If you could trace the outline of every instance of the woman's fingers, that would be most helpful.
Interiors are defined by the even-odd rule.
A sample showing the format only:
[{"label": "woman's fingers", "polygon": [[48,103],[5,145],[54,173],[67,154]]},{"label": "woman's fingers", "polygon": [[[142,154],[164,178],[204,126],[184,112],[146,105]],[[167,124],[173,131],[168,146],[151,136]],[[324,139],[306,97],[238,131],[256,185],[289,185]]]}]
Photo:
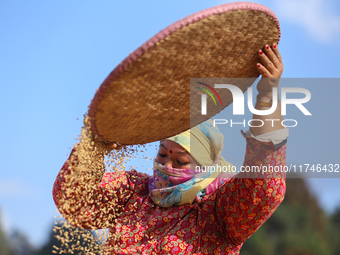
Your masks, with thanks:
[{"label": "woman's fingers", "polygon": [[267,67],[265,67],[259,63],[257,63],[257,67],[259,72],[262,76],[262,77],[266,78],[270,77],[271,74],[270,73],[266,68]]},{"label": "woman's fingers", "polygon": [[117,143],[115,143],[115,149],[117,150],[121,150],[123,146],[121,144]]},{"label": "woman's fingers", "polygon": [[282,64],[282,58],[279,52],[277,44],[273,44],[272,49],[274,53],[278,59],[281,64]]},{"label": "woman's fingers", "polygon": [[272,47],[272,48],[268,45],[265,46],[265,51],[268,58],[276,68],[280,68],[281,62],[277,55],[273,50],[274,50],[275,48],[278,53],[277,46],[275,43]]},{"label": "woman's fingers", "polygon": [[271,61],[265,53],[261,50],[259,50],[259,56],[261,60],[263,66],[272,74],[275,70],[276,68],[272,61]]},{"label": "woman's fingers", "polygon": [[105,145],[106,150],[110,151],[114,149],[117,150],[118,150],[122,149],[122,145],[118,143],[109,143]]},{"label": "woman's fingers", "polygon": [[280,78],[283,71],[283,66],[281,56],[279,53],[278,48],[276,44],[273,44],[271,48],[268,44],[264,48],[265,53],[261,50],[258,51],[259,56],[261,60],[262,64],[257,64],[259,72],[261,73],[264,78]]}]

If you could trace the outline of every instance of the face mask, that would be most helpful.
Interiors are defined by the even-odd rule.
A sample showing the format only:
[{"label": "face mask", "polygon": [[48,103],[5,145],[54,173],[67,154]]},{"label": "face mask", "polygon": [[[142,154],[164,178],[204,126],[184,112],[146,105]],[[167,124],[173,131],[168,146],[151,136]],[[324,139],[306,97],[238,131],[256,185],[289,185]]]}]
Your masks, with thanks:
[{"label": "face mask", "polygon": [[182,169],[170,168],[158,163],[154,159],[154,174],[149,180],[149,190],[151,198],[154,202],[156,204],[162,207],[167,207],[180,205],[189,203],[190,204],[197,200],[201,199],[206,193],[206,187],[213,183],[217,188],[225,181],[217,177],[221,173],[217,172],[212,173],[208,172],[203,172],[202,169]]},{"label": "face mask", "polygon": [[171,187],[177,185],[181,184],[190,180],[194,178],[196,179],[200,179],[208,177],[211,173],[204,171],[205,170],[200,168],[192,169],[184,169],[174,168],[168,167],[159,163],[154,159],[154,165],[153,170],[154,176],[156,176],[162,178],[162,182],[166,182],[162,186],[166,185]]}]

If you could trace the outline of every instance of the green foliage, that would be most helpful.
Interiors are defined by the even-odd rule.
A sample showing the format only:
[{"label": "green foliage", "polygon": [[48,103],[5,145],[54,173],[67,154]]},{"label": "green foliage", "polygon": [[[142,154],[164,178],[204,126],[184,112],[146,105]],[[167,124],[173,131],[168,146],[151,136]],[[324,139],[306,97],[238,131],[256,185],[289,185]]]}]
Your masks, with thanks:
[{"label": "green foliage", "polygon": [[[0,221],[0,254],[3,255],[13,255],[13,253],[10,247],[9,242],[9,241],[2,228],[1,221],[1,220]],[[1,211],[0,212],[0,219],[1,219]]]},{"label": "green foliage", "polygon": [[8,239],[7,238],[1,228],[0,230],[0,254],[3,255],[11,255],[13,254],[8,243]]},{"label": "green foliage", "polygon": [[340,254],[340,205],[331,216],[330,219],[329,231],[331,235],[330,238],[330,240],[332,244],[333,250],[333,254]]},{"label": "green foliage", "polygon": [[324,212],[318,205],[316,199],[312,197],[303,179],[287,179],[287,189],[285,199],[279,207],[263,226],[251,237],[246,241],[241,251],[241,255],[297,255],[340,255],[340,220],[340,207],[331,217],[327,217]]}]

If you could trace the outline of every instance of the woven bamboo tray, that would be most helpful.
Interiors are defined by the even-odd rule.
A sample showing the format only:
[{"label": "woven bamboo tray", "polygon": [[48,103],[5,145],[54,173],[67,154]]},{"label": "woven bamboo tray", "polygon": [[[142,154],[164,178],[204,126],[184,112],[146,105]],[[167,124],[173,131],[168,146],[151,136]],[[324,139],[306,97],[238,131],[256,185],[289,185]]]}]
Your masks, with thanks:
[{"label": "woven bamboo tray", "polygon": [[[275,14],[265,6],[253,3],[239,2],[214,7],[193,14],[174,23],[158,33],[125,58],[108,76],[101,85],[94,97],[89,108],[89,113],[92,131],[104,142],[117,142],[128,145],[135,144],[143,144],[163,139],[174,135],[189,129],[191,125],[200,123],[190,123],[190,100],[197,100],[190,97],[190,78],[255,78],[249,80],[254,81],[259,75],[255,64],[260,62],[257,52],[266,44],[278,43],[280,38],[280,28],[278,20]],[[232,99],[222,97],[223,108],[232,103]],[[198,120],[201,122],[213,116],[208,115]],[[242,85],[243,92],[252,82]],[[201,95],[196,95],[199,102]]]}]

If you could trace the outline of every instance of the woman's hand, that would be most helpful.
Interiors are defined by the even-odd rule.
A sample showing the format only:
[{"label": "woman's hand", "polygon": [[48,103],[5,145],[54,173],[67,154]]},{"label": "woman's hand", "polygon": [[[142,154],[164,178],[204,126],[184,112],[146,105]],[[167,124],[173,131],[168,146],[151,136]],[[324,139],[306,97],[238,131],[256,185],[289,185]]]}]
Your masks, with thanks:
[{"label": "woman's hand", "polygon": [[279,80],[282,74],[283,70],[283,65],[281,56],[279,52],[277,44],[273,44],[271,48],[268,44],[264,48],[264,52],[261,50],[258,51],[258,53],[262,63],[257,63],[258,70],[262,76],[262,80],[258,83],[257,87],[259,94],[259,96],[263,96],[269,99],[273,98],[272,97],[272,88],[277,87],[278,89],[279,84]]},{"label": "woman's hand", "polygon": [[92,138],[91,138],[94,142],[95,144],[99,144],[100,142],[100,146],[105,148],[107,152],[109,152],[114,149],[118,150],[122,149],[123,146],[121,144],[117,143],[106,143],[101,141],[96,137],[98,136],[93,135],[92,131],[91,130],[91,124],[89,116],[85,116],[84,121],[84,125],[85,127],[91,135]]},{"label": "woman's hand", "polygon": [[114,149],[118,150],[122,149],[122,145],[118,143],[105,143],[105,147],[107,151],[110,151]]},{"label": "woman's hand", "polygon": [[[259,56],[262,63],[257,63],[258,70],[263,77],[257,85],[257,89],[259,93],[257,96],[257,100],[255,108],[258,110],[267,110],[271,108],[273,95],[271,90],[275,87],[278,88],[281,75],[283,71],[283,65],[281,56],[278,50],[277,44],[273,44],[272,46],[266,45],[264,48],[264,52],[261,50],[258,51]],[[272,114],[266,115],[258,115],[254,114],[252,118],[261,121],[265,124],[258,126],[253,126],[250,128],[252,132],[255,136],[281,129],[283,128],[282,124],[282,120],[281,109],[280,103],[278,103],[276,109]],[[272,122],[266,120],[276,120]]]}]

